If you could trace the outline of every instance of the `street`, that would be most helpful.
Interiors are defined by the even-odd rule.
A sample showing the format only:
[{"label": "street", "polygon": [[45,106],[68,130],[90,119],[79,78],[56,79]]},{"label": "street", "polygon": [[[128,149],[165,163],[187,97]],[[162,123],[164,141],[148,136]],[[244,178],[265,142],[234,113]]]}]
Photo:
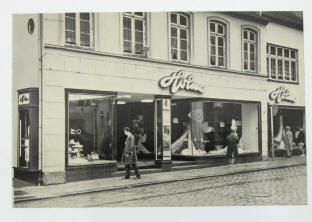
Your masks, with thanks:
[{"label": "street", "polygon": [[246,173],[189,180],[137,187],[85,194],[41,200],[21,202],[15,204],[15,207],[72,207],[76,208],[85,207],[172,207],[209,206],[228,206],[283,205],[303,205],[307,204],[307,192],[306,165],[274,169],[257,171]]}]

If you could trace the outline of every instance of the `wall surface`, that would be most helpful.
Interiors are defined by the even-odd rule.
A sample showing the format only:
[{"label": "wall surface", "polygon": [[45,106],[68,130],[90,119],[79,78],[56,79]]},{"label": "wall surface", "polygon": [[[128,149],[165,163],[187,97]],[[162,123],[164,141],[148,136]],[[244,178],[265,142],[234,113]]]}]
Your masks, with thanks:
[{"label": "wall surface", "polygon": [[[15,14],[13,17],[13,62],[12,66],[13,70],[13,77],[12,75],[13,83],[12,89],[13,101],[13,134],[12,132],[13,138],[13,166],[17,166],[18,134],[18,94],[17,90],[33,87],[39,87],[40,64],[39,57],[39,14],[29,14],[25,15]],[[34,21],[35,27],[32,35],[29,34],[27,28],[28,21],[31,17]]]}]

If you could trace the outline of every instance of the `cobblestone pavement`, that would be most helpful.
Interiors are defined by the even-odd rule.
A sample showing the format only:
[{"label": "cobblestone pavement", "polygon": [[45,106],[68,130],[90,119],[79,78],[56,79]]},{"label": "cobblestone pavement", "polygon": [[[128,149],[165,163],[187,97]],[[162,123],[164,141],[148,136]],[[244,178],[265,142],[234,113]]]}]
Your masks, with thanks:
[{"label": "cobblestone pavement", "polygon": [[259,171],[223,176],[190,180],[138,187],[109,191],[84,194],[74,196],[16,203],[14,207],[145,207],[196,206],[243,206],[266,205],[303,205],[307,204],[307,189],[306,166],[295,166],[283,168]]}]

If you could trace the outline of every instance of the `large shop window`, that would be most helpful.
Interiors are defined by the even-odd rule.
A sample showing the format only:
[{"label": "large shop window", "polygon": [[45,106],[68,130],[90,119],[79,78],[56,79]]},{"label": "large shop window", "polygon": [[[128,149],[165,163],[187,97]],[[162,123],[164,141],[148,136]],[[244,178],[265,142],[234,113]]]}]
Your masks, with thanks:
[{"label": "large shop window", "polygon": [[267,72],[269,76],[270,80],[271,79],[288,82],[297,82],[297,77],[298,69],[297,65],[298,63],[298,59],[297,50],[283,47],[274,45],[267,44],[266,48],[267,56],[266,62],[267,68]]},{"label": "large shop window", "polygon": [[92,30],[91,14],[89,13],[65,13],[65,42],[66,44],[75,45],[86,47],[91,47],[92,35],[91,28]]},{"label": "large shop window", "polygon": [[91,94],[79,93],[69,93],[68,98],[68,166],[93,163],[102,160],[114,160],[113,130],[113,125],[115,97],[114,95]]},{"label": "large shop window", "polygon": [[235,129],[240,141],[239,140],[238,148],[239,154],[248,153],[254,153],[259,152],[259,119],[258,114],[260,105],[251,103],[241,103],[209,102],[204,101],[194,102],[185,102],[175,101],[172,106],[172,155],[203,156],[226,155],[226,138],[230,133],[231,128]]}]

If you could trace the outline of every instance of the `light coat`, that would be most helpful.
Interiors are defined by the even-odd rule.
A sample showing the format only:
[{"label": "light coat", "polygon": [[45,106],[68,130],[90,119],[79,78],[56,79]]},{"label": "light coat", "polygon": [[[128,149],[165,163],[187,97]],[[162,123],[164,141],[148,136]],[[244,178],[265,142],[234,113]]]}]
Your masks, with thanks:
[{"label": "light coat", "polygon": [[135,139],[133,135],[131,134],[130,133],[125,142],[125,145],[122,157],[122,163],[123,161],[125,165],[129,165],[136,164],[137,160],[137,157],[135,145]]}]

